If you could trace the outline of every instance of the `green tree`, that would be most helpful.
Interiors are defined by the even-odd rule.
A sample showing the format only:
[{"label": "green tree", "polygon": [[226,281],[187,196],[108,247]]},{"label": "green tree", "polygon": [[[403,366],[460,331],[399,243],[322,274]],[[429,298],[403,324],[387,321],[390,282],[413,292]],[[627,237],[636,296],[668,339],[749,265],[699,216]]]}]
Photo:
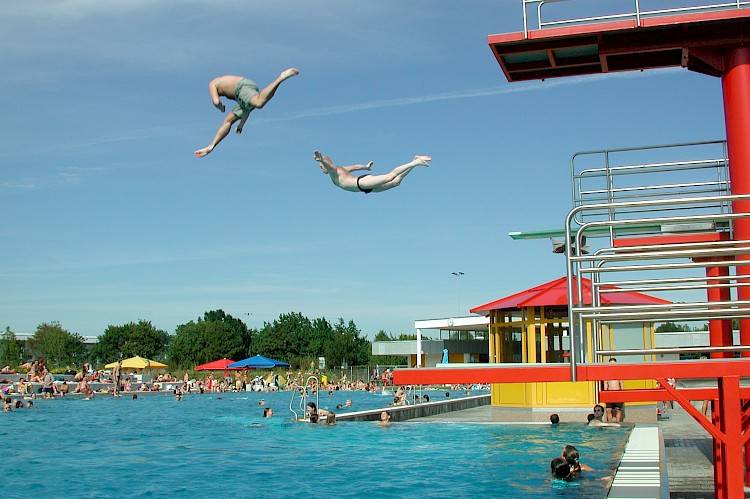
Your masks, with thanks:
[{"label": "green tree", "polygon": [[45,358],[50,368],[74,368],[81,365],[87,357],[87,351],[83,339],[80,335],[68,332],[57,322],[43,323],[38,326],[34,334],[29,340],[29,346],[34,357]]},{"label": "green tree", "polygon": [[690,326],[683,324],[679,324],[672,322],[666,322],[659,325],[655,330],[656,333],[667,332],[690,332],[691,330]]},{"label": "green tree", "polygon": [[14,368],[18,367],[22,362],[22,355],[23,351],[21,342],[17,340],[13,331],[11,331],[9,327],[7,327],[0,340],[0,366],[10,366]]},{"label": "green tree", "polygon": [[170,344],[169,353],[170,364],[180,367],[188,367],[222,358],[238,359],[247,355],[250,343],[251,334],[243,322],[220,310],[205,313],[203,318],[180,325],[176,329],[176,333]]},{"label": "green tree", "polygon": [[230,315],[219,309],[220,310],[209,311],[204,314],[203,320],[207,322],[223,322],[236,332],[241,336],[243,345],[241,355],[242,357],[251,355],[252,343],[252,332],[243,321]]},{"label": "green tree", "polygon": [[[273,323],[265,323],[254,339],[254,351],[259,354],[273,358],[285,360],[291,364],[299,366],[304,358],[318,356],[319,352],[313,350],[317,341],[312,338],[313,328],[311,321],[300,313],[293,312],[285,314],[281,314]],[[325,323],[317,322],[318,334],[325,334]]]},{"label": "green tree", "polygon": [[295,366],[307,367],[311,360],[317,361],[317,357],[324,356],[328,366],[338,366],[345,363],[349,365],[366,365],[370,359],[371,344],[362,334],[353,321],[346,323],[341,318],[334,326],[326,318],[317,318],[312,321],[297,311],[281,315],[271,323],[266,323],[254,336],[254,351],[262,355],[284,360]]},{"label": "green tree", "polygon": [[142,320],[136,323],[132,322],[120,326],[110,325],[98,339],[97,344],[92,348],[91,357],[98,363],[106,363],[111,362],[121,357],[128,358],[136,355],[151,359],[161,359],[165,353],[170,337],[167,332],[155,328],[150,321]]}]

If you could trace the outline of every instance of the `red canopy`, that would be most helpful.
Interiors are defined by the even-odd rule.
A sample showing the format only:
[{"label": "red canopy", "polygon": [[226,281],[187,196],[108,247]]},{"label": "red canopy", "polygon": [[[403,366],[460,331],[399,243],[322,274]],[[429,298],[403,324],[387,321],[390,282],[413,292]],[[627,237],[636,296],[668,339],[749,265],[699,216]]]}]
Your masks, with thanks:
[{"label": "red canopy", "polygon": [[223,359],[213,361],[196,366],[195,369],[197,371],[209,371],[228,370],[229,365],[236,362],[230,359],[223,358]]},{"label": "red canopy", "polygon": [[[485,315],[492,310],[500,310],[517,309],[526,307],[551,306],[562,306],[567,305],[567,277],[557,279],[471,309],[470,313],[481,313]],[[663,299],[637,292],[620,292],[618,293],[604,293],[600,294],[602,305],[623,304],[667,304],[672,302]],[[591,280],[582,277],[583,291],[583,299],[586,304],[591,304]],[[618,289],[614,286],[602,286],[603,289]]]}]

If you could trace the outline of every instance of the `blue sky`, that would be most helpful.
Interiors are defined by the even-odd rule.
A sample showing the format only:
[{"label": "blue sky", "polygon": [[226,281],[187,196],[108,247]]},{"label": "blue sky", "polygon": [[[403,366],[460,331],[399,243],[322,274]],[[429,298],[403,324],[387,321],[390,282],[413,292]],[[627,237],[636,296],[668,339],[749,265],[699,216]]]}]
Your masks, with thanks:
[{"label": "blue sky", "polygon": [[[31,333],[40,322],[59,320],[68,330],[95,337],[109,325],[145,318],[166,331],[219,307],[257,327],[287,311],[355,321],[366,333],[413,331],[413,320],[446,316],[564,274],[563,258],[551,254],[548,241],[513,242],[507,232],[561,226],[570,205],[568,159],[579,150],[721,138],[725,136],[720,80],[677,69],[508,85],[486,43],[487,34],[521,30],[520,0],[429,1],[152,1],[104,2],[93,0],[18,2],[0,18],[0,138],[0,286],[0,326]],[[207,83],[218,74],[242,74],[264,85],[289,65],[300,68],[301,75],[285,83],[267,108],[254,112],[241,137],[233,133],[207,159],[194,159],[191,152],[207,144],[222,117],[209,101]],[[420,153],[434,156],[432,167],[413,171],[398,189],[368,196],[337,190],[310,159],[316,147],[343,163],[375,161],[375,172],[384,172]],[[450,272],[465,272],[458,282]]]}]

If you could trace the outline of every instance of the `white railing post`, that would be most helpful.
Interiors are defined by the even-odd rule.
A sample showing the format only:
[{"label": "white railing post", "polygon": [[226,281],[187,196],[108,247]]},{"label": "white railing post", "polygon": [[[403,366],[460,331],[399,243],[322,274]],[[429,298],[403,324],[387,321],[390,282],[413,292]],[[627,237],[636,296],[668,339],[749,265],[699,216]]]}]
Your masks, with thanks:
[{"label": "white railing post", "polygon": [[417,328],[416,331],[417,335],[416,342],[416,361],[415,366],[418,368],[422,367],[421,357],[422,345],[422,340],[421,329]]},{"label": "white railing post", "polygon": [[523,21],[524,35],[524,39],[528,39],[528,29],[527,10],[526,11],[527,4],[527,0],[522,0]]},{"label": "white railing post", "polygon": [[639,0],[635,0],[636,14],[636,26],[639,27],[641,26],[640,11]]}]

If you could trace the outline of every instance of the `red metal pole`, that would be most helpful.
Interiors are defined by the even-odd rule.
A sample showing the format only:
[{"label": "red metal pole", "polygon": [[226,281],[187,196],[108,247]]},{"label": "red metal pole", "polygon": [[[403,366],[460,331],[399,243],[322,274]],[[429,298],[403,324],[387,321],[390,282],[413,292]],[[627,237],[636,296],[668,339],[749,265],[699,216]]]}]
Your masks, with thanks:
[{"label": "red metal pole", "polygon": [[[722,79],[731,186],[731,194],[750,194],[750,122],[750,47],[738,47],[726,52],[724,59],[724,74]],[[739,219],[734,222],[734,240],[750,240],[750,219]],[[740,344],[745,345],[750,344],[750,319],[741,319],[740,324]],[[738,213],[750,212],[750,199],[733,202],[733,212]],[[738,287],[738,296],[740,300],[750,300],[750,287]],[[737,267],[737,275],[750,275],[750,267]],[[750,356],[750,352],[743,352],[743,356]]]},{"label": "red metal pole", "polygon": [[743,448],[741,430],[741,406],[738,376],[727,376],[719,378],[719,402],[721,413],[722,428],[726,438],[723,448],[723,461],[725,472],[725,479],[724,484],[725,496],[729,499],[744,499],[744,469]]},{"label": "red metal pole", "polygon": [[[729,51],[724,58],[724,74],[722,78],[731,186],[731,194],[750,194],[750,188],[750,118],[750,47],[738,47]],[[734,222],[734,240],[750,240],[750,219],[739,219]],[[740,319],[740,345],[750,345],[750,319]],[[733,212],[741,213],[750,212],[750,201],[742,200],[733,203]],[[750,287],[738,287],[738,300],[750,300]],[[750,470],[750,445],[746,445],[745,467]],[[750,275],[750,267],[737,267],[737,275]],[[750,484],[750,472],[746,472],[745,481]],[[750,352],[743,352],[742,356],[750,356]],[[711,331],[712,343],[714,333]]]},{"label": "red metal pole", "polygon": [[[724,484],[725,480],[724,473],[725,472],[723,463],[722,450],[723,450],[722,443],[719,439],[713,437],[713,460],[715,496],[718,499],[723,499],[725,496]],[[724,430],[721,426],[720,409],[717,399],[710,402],[711,410],[711,419],[713,424],[718,428]]]}]

